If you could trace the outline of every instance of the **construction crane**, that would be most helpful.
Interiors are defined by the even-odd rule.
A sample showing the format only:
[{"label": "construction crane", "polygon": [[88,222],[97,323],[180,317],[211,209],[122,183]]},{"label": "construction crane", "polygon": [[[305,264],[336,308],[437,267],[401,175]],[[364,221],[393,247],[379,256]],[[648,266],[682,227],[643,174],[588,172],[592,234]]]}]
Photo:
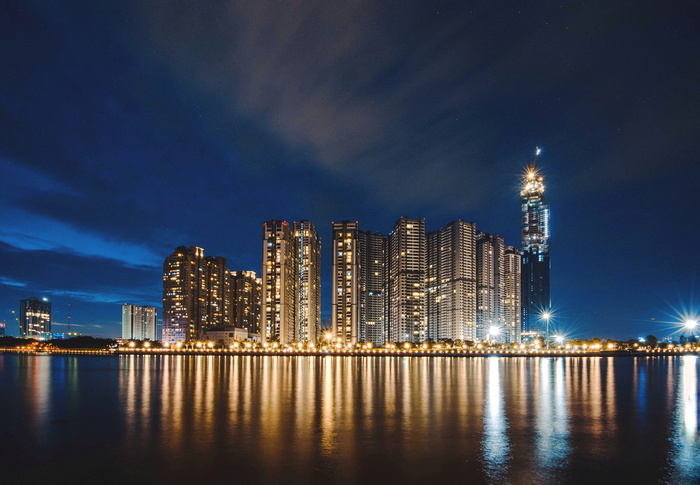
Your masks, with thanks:
[{"label": "construction crane", "polygon": [[15,311],[13,310],[11,310],[12,313],[14,317],[17,322],[20,332],[21,337],[26,337],[26,336],[25,332],[17,315]]}]

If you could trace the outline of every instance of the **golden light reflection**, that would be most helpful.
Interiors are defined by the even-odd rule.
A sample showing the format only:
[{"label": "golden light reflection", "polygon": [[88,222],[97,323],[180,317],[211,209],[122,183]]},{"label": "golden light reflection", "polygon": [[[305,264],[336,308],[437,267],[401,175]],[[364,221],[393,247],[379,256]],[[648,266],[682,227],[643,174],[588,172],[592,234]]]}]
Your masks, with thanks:
[{"label": "golden light reflection", "polygon": [[508,421],[506,417],[500,372],[501,358],[497,357],[489,357],[487,367],[487,383],[484,418],[484,437],[483,442],[484,458],[489,479],[493,483],[498,483],[504,481],[504,475],[506,471],[505,464],[509,457],[510,447],[508,435]]},{"label": "golden light reflection", "polygon": [[671,483],[697,483],[700,474],[698,470],[698,462],[700,455],[700,444],[698,440],[698,388],[697,384],[698,374],[697,370],[698,360],[693,354],[681,357],[676,398],[675,422],[673,463],[676,465],[671,479]]}]

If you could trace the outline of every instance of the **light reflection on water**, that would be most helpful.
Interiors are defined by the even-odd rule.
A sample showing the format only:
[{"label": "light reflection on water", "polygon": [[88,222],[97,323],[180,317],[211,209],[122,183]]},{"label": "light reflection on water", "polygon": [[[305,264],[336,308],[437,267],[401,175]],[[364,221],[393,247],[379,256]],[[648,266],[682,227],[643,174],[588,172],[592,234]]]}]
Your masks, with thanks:
[{"label": "light reflection on water", "polygon": [[[7,422],[0,445],[0,456],[10,456],[17,447],[31,449],[50,460],[45,468],[34,472],[38,478],[77,468],[93,475],[105,470],[120,480],[186,482],[191,480],[306,483],[371,481],[376,478],[417,482],[439,480],[484,483],[585,483],[635,480],[639,483],[692,483],[700,480],[700,445],[698,441],[698,361],[695,357],[643,358],[433,358],[194,356],[124,356],[117,358],[0,355],[0,411]],[[4,464],[11,477],[20,478],[22,458]]]}]

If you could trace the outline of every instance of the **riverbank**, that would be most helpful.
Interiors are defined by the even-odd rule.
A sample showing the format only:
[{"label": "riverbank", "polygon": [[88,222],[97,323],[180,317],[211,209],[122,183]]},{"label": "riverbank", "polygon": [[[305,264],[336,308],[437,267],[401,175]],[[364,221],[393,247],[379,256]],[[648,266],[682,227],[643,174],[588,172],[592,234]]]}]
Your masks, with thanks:
[{"label": "riverbank", "polygon": [[530,350],[495,350],[483,349],[465,350],[461,349],[449,350],[429,350],[423,349],[407,350],[387,349],[355,350],[351,351],[339,350],[335,351],[325,350],[314,351],[304,350],[242,349],[238,350],[228,349],[170,349],[148,348],[86,349],[44,349],[38,350],[22,348],[0,348],[0,352],[6,353],[29,354],[62,355],[183,355],[226,356],[244,355],[257,356],[282,356],[363,357],[514,357],[643,357],[689,355],[698,355],[698,351],[678,348],[670,349],[628,350],[609,350],[591,351],[550,349]]}]

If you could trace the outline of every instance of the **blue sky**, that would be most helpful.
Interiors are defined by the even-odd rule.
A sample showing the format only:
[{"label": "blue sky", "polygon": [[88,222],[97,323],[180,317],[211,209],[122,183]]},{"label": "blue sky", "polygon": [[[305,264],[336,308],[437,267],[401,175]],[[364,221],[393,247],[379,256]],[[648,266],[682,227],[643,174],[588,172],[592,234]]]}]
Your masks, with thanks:
[{"label": "blue sky", "polygon": [[[10,310],[18,310],[19,300],[32,296],[51,298],[57,331],[65,323],[70,303],[73,329],[100,336],[119,336],[121,302],[160,305],[162,261],[175,247],[197,245],[228,259],[230,269],[260,270],[262,222],[270,219],[313,220],[327,245],[331,220],[357,219],[363,229],[389,232],[398,216],[425,217],[430,231],[458,218],[476,222],[479,229],[502,235],[508,244],[519,246],[518,176],[538,144],[552,213],[552,289],[557,324],[577,337],[606,336],[621,338],[667,333],[676,308],[697,309],[698,265],[692,248],[699,237],[696,195],[700,122],[700,49],[697,4],[637,1],[633,9],[619,2],[518,4],[511,2],[193,2],[189,3],[17,1],[0,5],[0,181],[0,306],[10,334],[17,334]],[[330,258],[324,254],[324,315],[329,313]]]}]

